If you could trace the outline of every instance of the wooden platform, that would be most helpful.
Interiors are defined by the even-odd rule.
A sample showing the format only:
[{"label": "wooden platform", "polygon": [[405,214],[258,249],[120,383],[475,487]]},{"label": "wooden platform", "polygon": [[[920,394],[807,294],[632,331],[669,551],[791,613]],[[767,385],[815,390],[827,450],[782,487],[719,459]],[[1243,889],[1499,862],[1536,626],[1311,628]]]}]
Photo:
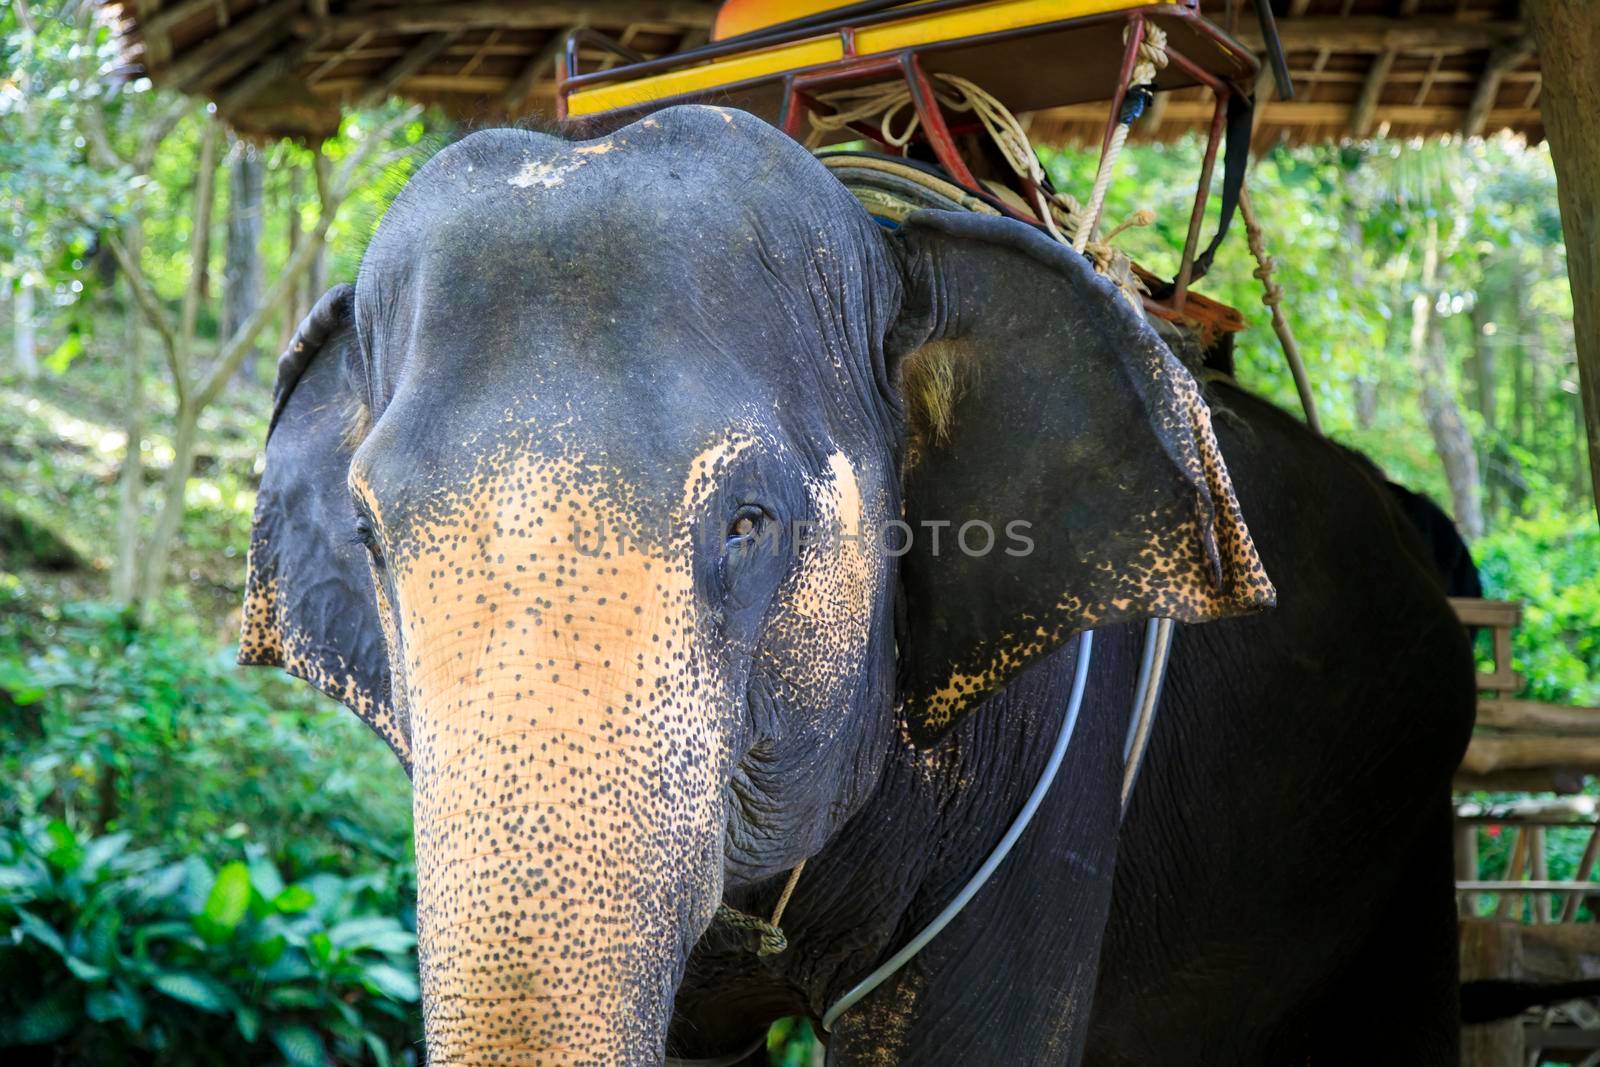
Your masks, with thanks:
[{"label": "wooden platform", "polygon": [[1575,793],[1582,788],[1584,775],[1600,773],[1600,708],[1549,704],[1516,698],[1525,680],[1512,669],[1512,650],[1515,628],[1522,620],[1522,605],[1517,602],[1452,598],[1451,603],[1464,624],[1490,630],[1493,653],[1492,668],[1478,673],[1477,728],[1455,779],[1457,792],[1484,791]]}]

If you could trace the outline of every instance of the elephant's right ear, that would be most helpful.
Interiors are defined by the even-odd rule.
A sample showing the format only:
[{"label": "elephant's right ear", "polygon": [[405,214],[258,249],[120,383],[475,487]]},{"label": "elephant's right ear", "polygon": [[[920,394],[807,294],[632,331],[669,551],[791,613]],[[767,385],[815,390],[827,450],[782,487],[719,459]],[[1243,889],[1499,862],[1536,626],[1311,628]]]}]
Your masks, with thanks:
[{"label": "elephant's right ear", "polygon": [[890,243],[903,269],[903,306],[885,347],[907,409],[909,434],[902,475],[906,521],[915,533],[900,569],[908,619],[901,655],[901,705],[912,741],[929,745],[1025,669],[1079,631],[1159,616],[1195,623],[1256,610],[1272,604],[1274,593],[1257,557],[1195,382],[1129,302],[1078,254],[1018,221],[969,214],[923,211],[908,218]]},{"label": "elephant's right ear", "polygon": [[356,540],[347,480],[354,444],[351,422],[366,415],[365,374],[352,321],[352,286],[340,284],[327,292],[305,318],[279,362],[264,470],[253,522],[239,656],[240,664],[277,666],[348,706],[391,746],[404,764],[410,765],[409,740],[392,701],[388,659],[367,552]]}]

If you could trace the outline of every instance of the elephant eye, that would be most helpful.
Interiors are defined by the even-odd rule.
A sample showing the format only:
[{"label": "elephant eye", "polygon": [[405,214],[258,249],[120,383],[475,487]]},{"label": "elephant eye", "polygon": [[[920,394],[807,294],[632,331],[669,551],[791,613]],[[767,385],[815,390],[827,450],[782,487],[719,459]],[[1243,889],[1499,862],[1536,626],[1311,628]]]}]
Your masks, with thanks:
[{"label": "elephant eye", "polygon": [[375,531],[370,522],[363,516],[358,515],[354,525],[353,540],[368,552],[374,564],[381,569],[384,565],[383,552]]},{"label": "elephant eye", "polygon": [[747,505],[739,510],[730,523],[727,530],[727,540],[730,546],[741,543],[753,538],[760,533],[767,519],[767,515],[761,508]]}]

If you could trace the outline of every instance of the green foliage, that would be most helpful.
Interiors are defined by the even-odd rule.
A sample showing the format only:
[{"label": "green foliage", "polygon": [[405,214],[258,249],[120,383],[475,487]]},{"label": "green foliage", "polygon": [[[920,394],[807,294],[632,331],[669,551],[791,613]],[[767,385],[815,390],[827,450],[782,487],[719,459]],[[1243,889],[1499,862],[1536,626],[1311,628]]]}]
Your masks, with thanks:
[{"label": "green foliage", "polygon": [[[1461,400],[1479,455],[1492,528],[1499,518],[1546,510],[1587,511],[1587,484],[1578,424],[1570,297],[1549,150],[1502,137],[1483,141],[1415,144],[1378,141],[1358,147],[1276,147],[1255,161],[1249,181],[1288,317],[1307,365],[1321,420],[1329,434],[1368,453],[1396,480],[1431,496],[1449,510],[1452,498],[1417,398],[1421,385],[1406,355],[1412,300],[1420,273],[1419,235],[1431,218],[1442,230],[1441,294],[1434,309],[1455,374],[1447,386]],[[1155,224],[1123,232],[1115,243],[1145,265],[1169,278],[1176,269],[1196,188],[1202,144],[1191,136],[1171,145],[1132,145],[1120,159],[1106,199],[1105,222],[1113,227],[1142,207],[1154,210]],[[1249,328],[1237,337],[1238,372],[1244,384],[1293,412],[1300,406],[1253,273],[1255,266],[1238,220],[1198,291],[1241,310]],[[1044,165],[1060,188],[1086,195],[1098,158],[1097,148],[1042,149]],[[1203,239],[1215,231],[1220,209],[1216,185],[1208,205]]]},{"label": "green foliage", "polygon": [[351,715],[276,672],[242,671],[182,619],[140,628],[112,608],[92,603],[56,605],[13,591],[0,621],[0,692],[37,697],[0,740],[0,775],[13,786],[0,799],[0,820],[10,825],[25,817],[83,818],[100,831],[132,831],[138,844],[165,843],[184,851],[207,852],[234,842],[257,842],[298,874],[332,866],[375,865],[404,858],[410,819],[408,781],[385,747]]},{"label": "green foliage", "polygon": [[166,1065],[269,1061],[271,1047],[292,1064],[415,1062],[419,992],[413,954],[415,930],[405,925],[392,883],[380,876],[344,876],[323,872],[286,885],[283,870],[255,844],[216,869],[198,855],[180,856],[162,847],[135,848],[129,832],[98,836],[79,833],[67,821],[31,818],[16,829],[0,829],[0,1048],[45,1045],[67,1062],[126,1062],[134,1052]]},{"label": "green foliage", "polygon": [[139,628],[113,609],[90,603],[55,607],[13,578],[0,577],[0,779],[11,785],[0,800],[0,845],[0,1044],[44,1044],[73,1062],[116,1062],[135,1050],[165,1064],[287,1060],[291,1063],[409,1062],[419,1036],[408,783],[387,749],[349,714],[272,672],[239,670],[189,623],[175,621]]},{"label": "green foliage", "polygon": [[1600,532],[1591,513],[1573,516],[1553,514],[1514,520],[1484,538],[1475,549],[1487,596],[1526,600],[1527,606],[1514,638],[1513,665],[1526,679],[1525,693],[1530,699],[1593,706],[1600,705],[1600,583],[1595,582],[1596,561],[1600,559]]}]

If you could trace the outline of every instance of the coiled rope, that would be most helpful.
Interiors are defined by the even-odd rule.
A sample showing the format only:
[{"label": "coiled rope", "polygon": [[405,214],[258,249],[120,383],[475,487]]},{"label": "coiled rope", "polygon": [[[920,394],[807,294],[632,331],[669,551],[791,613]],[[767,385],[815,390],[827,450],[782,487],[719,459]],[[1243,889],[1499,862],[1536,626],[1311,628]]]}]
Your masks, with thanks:
[{"label": "coiled rope", "polygon": [[[1053,239],[1091,257],[1097,271],[1112,280],[1135,307],[1141,307],[1141,289],[1127,256],[1113,248],[1109,241],[1128,227],[1150,225],[1156,216],[1148,209],[1140,209],[1099,242],[1089,240],[1100,206],[1087,210],[1070,194],[1050,189],[1045,170],[1021,122],[1001,101],[975,83],[958,75],[933,74],[936,103],[956,113],[975,115],[1014,173],[1025,182],[1033,196],[1033,210]],[[807,113],[812,128],[806,143],[814,148],[827,135],[876,117],[879,138],[887,145],[904,148],[922,125],[909,88],[902,79],[821,94],[817,100],[832,109],[832,114]],[[1148,26],[1134,74],[1148,83],[1166,63],[1165,34],[1156,26]],[[1114,151],[1103,156],[1097,176],[1097,189],[1101,205],[1127,127],[1119,122]]]},{"label": "coiled rope", "polygon": [[804,859],[792,869],[769,920],[740,911],[725,903],[719,903],[715,918],[732,927],[753,932],[758,935],[757,955],[764,957],[776,956],[788,948],[787,938],[780,927],[783,914],[793,894],[805,864]]}]

